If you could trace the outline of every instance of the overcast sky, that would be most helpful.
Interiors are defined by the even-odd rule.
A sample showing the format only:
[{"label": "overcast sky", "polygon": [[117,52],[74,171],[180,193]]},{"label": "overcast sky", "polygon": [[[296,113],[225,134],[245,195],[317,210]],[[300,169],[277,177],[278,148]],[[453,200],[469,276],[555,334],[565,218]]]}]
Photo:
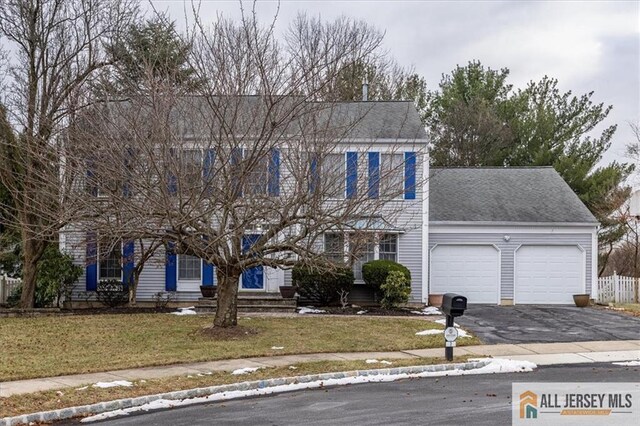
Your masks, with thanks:
[{"label": "overcast sky", "polygon": [[[603,161],[624,160],[624,146],[633,139],[628,123],[640,121],[640,1],[571,1],[533,2],[466,1],[293,1],[281,0],[277,23],[282,30],[300,10],[329,19],[342,15],[364,20],[386,32],[385,47],[401,65],[409,66],[426,78],[429,89],[436,89],[443,73],[448,73],[458,64],[463,65],[473,58],[492,68],[508,67],[511,72],[509,81],[516,87],[523,87],[528,81],[540,79],[544,74],[557,78],[562,90],[572,90],[576,95],[594,91],[593,100],[613,105],[614,109],[604,124],[619,124],[612,146]],[[239,1],[202,1],[200,15],[205,20],[214,20],[219,13],[231,18],[240,16]],[[180,23],[184,23],[184,0],[152,0],[158,11],[166,11]],[[272,19],[279,7],[276,1],[259,1],[257,9],[259,18]],[[245,1],[246,9],[253,5]]]}]

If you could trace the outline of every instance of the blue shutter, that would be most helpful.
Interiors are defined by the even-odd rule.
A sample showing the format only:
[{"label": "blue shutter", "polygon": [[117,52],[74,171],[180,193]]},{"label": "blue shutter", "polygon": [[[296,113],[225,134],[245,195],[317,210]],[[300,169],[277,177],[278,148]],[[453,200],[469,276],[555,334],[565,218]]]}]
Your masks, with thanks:
[{"label": "blue shutter", "polygon": [[175,252],[175,243],[169,242],[167,246],[165,265],[165,291],[177,291],[177,256]]},{"label": "blue shutter", "polygon": [[132,148],[127,148],[124,155],[124,161],[123,161],[125,169],[125,178],[123,184],[122,193],[123,191],[123,197],[128,198],[131,196],[131,167],[133,160],[134,152]]},{"label": "blue shutter", "polygon": [[368,152],[368,194],[369,198],[379,198],[380,174],[380,154],[377,152]]},{"label": "blue shutter", "polygon": [[312,154],[310,160],[309,166],[310,166],[309,192],[313,194],[319,189],[320,180],[318,162],[318,158],[317,154]]},{"label": "blue shutter", "polygon": [[213,286],[214,284],[214,266],[211,264],[203,260],[203,264],[202,283],[203,286]]},{"label": "blue shutter", "polygon": [[96,197],[98,194],[98,188],[95,175],[95,164],[93,160],[87,160],[86,181],[86,189],[88,193],[92,196]]},{"label": "blue shutter", "polygon": [[170,159],[167,170],[167,190],[170,195],[175,195],[177,192],[177,188],[178,184],[176,175],[170,170],[172,166],[175,161],[175,149],[171,148],[170,151]]},{"label": "blue shutter", "polygon": [[241,164],[243,156],[243,148],[233,148],[231,152],[231,175],[235,176],[234,191],[236,197],[242,197],[242,178],[241,174],[242,172],[241,168]]},{"label": "blue shutter", "polygon": [[358,179],[357,168],[358,156],[357,152],[347,152],[346,156],[347,160],[346,169],[346,194],[347,198],[355,198],[357,195],[357,183]]},{"label": "blue shutter", "polygon": [[97,291],[97,236],[96,232],[87,232],[86,237],[86,257],[85,262],[86,266],[85,270],[86,278],[86,291]]},{"label": "blue shutter", "polygon": [[416,199],[416,152],[405,152],[405,174],[404,185],[405,199]]},{"label": "blue shutter", "polygon": [[215,153],[215,149],[209,149],[205,151],[203,166],[203,177],[205,189],[205,193],[209,195],[212,193],[214,172]]},{"label": "blue shutter", "polygon": [[272,149],[271,154],[269,159],[268,174],[268,192],[269,196],[279,196],[280,166],[280,151],[276,149]]},{"label": "blue shutter", "polygon": [[133,283],[134,277],[134,268],[135,252],[134,241],[125,241],[123,245],[123,284],[127,287]]}]

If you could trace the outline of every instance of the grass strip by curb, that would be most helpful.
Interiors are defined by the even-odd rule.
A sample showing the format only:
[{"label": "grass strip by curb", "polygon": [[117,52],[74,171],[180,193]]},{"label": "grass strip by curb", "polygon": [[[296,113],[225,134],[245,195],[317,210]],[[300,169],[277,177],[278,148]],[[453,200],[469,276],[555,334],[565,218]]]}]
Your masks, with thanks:
[{"label": "grass strip by curb", "polygon": [[315,374],[282,378],[275,378],[190,389],[116,400],[86,405],[28,414],[0,419],[0,426],[12,426],[26,424],[33,422],[49,422],[98,414],[111,411],[137,407],[159,400],[182,400],[237,391],[245,391],[292,384],[308,383],[333,379],[340,379],[352,377],[387,375],[412,374],[427,372],[442,372],[452,370],[470,370],[483,367],[488,364],[490,360],[482,360],[472,362],[404,367],[398,367]]}]

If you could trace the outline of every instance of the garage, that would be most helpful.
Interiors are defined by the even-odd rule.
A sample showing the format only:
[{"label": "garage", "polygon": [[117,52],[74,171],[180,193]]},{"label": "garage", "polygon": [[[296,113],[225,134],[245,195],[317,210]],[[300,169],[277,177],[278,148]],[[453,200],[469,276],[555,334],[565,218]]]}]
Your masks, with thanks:
[{"label": "garage", "polygon": [[436,245],[431,252],[431,294],[441,294],[452,292],[465,295],[470,303],[485,303],[496,304],[499,300],[499,250],[492,245]]},{"label": "garage", "polygon": [[573,294],[585,293],[584,278],[584,251],[578,246],[544,246],[526,245],[518,248],[515,252],[515,263],[514,304],[573,304]]}]

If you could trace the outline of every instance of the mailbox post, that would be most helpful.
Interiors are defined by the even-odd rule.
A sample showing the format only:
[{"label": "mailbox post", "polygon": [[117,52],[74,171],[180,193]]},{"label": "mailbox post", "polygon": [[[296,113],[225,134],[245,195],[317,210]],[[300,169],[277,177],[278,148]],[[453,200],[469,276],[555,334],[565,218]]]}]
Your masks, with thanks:
[{"label": "mailbox post", "polygon": [[443,299],[441,309],[446,316],[446,327],[444,332],[445,344],[445,356],[447,361],[453,361],[453,348],[456,344],[456,340],[458,336],[458,332],[455,326],[454,318],[457,317],[462,316],[467,307],[467,298],[458,294],[450,293],[443,294]]}]

